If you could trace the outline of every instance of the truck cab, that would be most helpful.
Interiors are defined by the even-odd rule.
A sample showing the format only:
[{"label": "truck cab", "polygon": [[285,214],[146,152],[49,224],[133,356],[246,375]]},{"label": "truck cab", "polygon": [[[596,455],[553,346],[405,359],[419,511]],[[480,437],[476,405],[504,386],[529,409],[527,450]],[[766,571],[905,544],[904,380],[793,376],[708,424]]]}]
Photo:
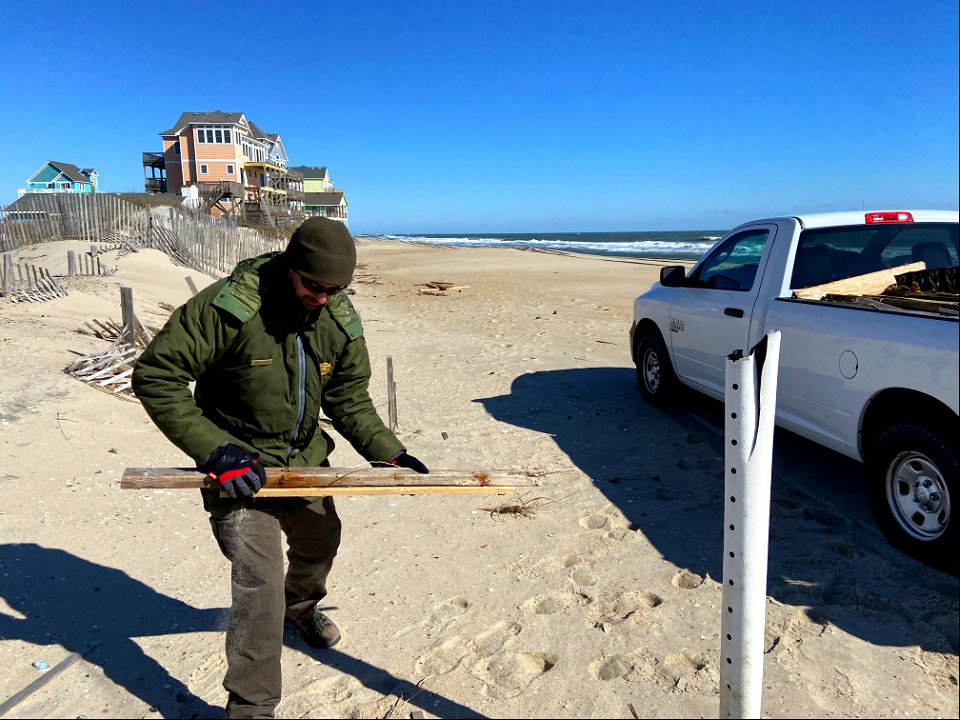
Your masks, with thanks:
[{"label": "truck cab", "polygon": [[[773,328],[782,331],[776,419],[778,425],[843,454],[875,466],[890,428],[906,420],[952,445],[960,404],[958,393],[958,324],[955,301],[928,311],[888,306],[868,297],[824,296],[804,289],[830,288],[845,280],[876,276],[896,285],[895,276],[907,268],[955,268],[958,264],[958,213],[941,211],[885,211],[869,213],[838,213],[771,218],[742,224],[720,239],[686,274],[681,267],[663,267],[661,281],[635,300],[631,344],[641,395],[653,404],[675,401],[681,383],[723,401],[726,359],[737,351],[747,353]],[[956,483],[956,453],[928,450],[943,457],[936,469],[934,503],[922,491],[909,491],[891,479],[889,466],[884,480],[877,481],[886,495],[886,507],[898,516],[891,537],[903,531],[926,550],[946,535],[950,515],[949,488]]]}]

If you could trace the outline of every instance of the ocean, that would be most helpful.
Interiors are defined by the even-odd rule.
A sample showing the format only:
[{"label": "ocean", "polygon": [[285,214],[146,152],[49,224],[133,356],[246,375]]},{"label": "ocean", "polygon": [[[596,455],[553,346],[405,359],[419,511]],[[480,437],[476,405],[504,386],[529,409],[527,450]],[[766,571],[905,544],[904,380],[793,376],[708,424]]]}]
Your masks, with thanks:
[{"label": "ocean", "polygon": [[399,241],[455,247],[502,247],[547,250],[616,257],[698,260],[726,231],[656,231],[652,232],[582,232],[560,233],[494,233],[472,234],[395,234],[370,236]]}]

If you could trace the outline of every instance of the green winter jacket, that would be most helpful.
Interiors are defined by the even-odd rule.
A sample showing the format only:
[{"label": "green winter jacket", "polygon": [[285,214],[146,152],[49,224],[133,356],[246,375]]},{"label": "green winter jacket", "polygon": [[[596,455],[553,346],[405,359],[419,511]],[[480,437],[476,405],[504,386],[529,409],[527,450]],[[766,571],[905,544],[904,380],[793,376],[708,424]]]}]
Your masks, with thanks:
[{"label": "green winter jacket", "polygon": [[306,467],[322,465],[334,447],[333,439],[318,426],[321,409],[335,427],[367,461],[385,461],[405,448],[381,420],[368,393],[370,365],[360,318],[345,293],[334,294],[320,310],[308,311],[297,300],[288,276],[288,266],[283,253],[272,253],[240,262],[230,276],[203,290],[175,312],[136,362],[132,380],[133,390],[156,425],[176,445],[200,465],[224,440],[258,452],[264,466]]}]

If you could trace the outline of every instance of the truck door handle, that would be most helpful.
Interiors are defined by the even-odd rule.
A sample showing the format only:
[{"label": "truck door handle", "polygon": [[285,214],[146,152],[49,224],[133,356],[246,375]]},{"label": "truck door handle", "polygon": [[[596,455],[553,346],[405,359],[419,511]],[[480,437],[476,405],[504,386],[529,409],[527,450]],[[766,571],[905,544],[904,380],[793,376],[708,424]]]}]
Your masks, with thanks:
[{"label": "truck door handle", "polygon": [[740,318],[744,317],[744,312],[742,309],[729,307],[724,309],[724,314],[728,316]]}]

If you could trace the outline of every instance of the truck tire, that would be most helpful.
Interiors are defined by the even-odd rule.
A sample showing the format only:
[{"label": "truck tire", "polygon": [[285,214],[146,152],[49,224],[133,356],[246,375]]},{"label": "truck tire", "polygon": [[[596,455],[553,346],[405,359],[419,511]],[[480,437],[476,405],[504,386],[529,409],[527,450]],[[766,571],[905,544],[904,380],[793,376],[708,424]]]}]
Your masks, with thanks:
[{"label": "truck tire", "polygon": [[649,403],[660,406],[665,406],[676,400],[679,390],[680,384],[674,371],[667,351],[659,333],[649,330],[643,333],[638,342],[635,360],[637,371],[637,382],[642,397]]},{"label": "truck tire", "polygon": [[939,432],[919,421],[899,421],[879,434],[869,463],[870,499],[873,512],[880,529],[893,545],[928,565],[951,572],[956,572],[956,558],[949,553],[957,533],[957,522],[952,516],[954,503],[958,500],[958,456],[956,448]]}]

